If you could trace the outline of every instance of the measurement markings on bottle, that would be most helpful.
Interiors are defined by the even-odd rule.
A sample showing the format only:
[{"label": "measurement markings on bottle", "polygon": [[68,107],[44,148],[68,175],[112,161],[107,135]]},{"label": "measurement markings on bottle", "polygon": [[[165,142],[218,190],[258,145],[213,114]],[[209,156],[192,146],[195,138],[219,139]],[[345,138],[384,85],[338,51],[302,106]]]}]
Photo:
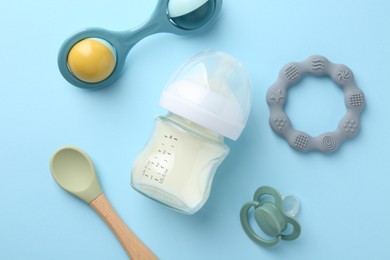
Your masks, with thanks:
[{"label": "measurement markings on bottle", "polygon": [[173,164],[175,152],[176,144],[179,140],[178,138],[173,135],[163,135],[164,139],[158,146],[153,154],[148,161],[144,168],[142,175],[151,180],[151,181],[155,181],[159,183],[159,184],[163,184],[168,175],[171,168]]}]

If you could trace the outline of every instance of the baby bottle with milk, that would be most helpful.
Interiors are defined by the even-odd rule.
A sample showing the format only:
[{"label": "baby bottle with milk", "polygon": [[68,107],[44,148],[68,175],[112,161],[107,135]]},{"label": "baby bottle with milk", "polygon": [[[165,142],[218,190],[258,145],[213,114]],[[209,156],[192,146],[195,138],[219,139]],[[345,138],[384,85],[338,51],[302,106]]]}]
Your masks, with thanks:
[{"label": "baby bottle with milk", "polygon": [[131,184],[134,189],[151,198],[183,213],[192,214],[199,210],[208,199],[214,175],[218,167],[229,153],[229,148],[224,142],[224,137],[235,140],[239,137],[245,126],[251,107],[251,83],[249,75],[241,63],[232,57],[224,53],[215,51],[205,51],[196,55],[183,64],[174,75],[163,92],[160,101],[160,106],[168,111],[167,115],[157,117],[152,135],[143,150],[139,155],[134,164],[131,176]]}]

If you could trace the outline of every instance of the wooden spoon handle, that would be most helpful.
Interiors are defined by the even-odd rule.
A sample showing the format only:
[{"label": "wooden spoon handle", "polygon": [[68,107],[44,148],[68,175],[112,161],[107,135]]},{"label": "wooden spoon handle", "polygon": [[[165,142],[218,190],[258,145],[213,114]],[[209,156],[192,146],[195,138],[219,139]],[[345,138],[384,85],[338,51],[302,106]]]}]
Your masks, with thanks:
[{"label": "wooden spoon handle", "polygon": [[124,223],[117,214],[107,199],[104,194],[101,194],[90,203],[90,206],[103,218],[106,223],[111,229],[121,243],[127,253],[131,259],[136,260],[143,259],[147,260],[158,259],[143,243]]}]

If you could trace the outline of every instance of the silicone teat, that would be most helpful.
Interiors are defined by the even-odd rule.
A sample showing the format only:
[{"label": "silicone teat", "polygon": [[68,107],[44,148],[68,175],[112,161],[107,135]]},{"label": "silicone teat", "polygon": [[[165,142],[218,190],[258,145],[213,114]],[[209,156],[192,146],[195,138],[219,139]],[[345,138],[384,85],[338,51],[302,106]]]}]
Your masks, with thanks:
[{"label": "silicone teat", "polygon": [[116,58],[115,51],[111,44],[104,40],[96,38],[86,38],[76,43],[70,50],[67,59],[68,68],[75,77],[82,81],[90,83],[95,83],[100,82],[106,79],[111,75],[115,68],[116,64]]},{"label": "silicone teat", "polygon": [[[299,223],[293,218],[284,213],[283,206],[283,201],[281,195],[274,189],[267,186],[262,186],[255,193],[253,201],[245,204],[242,208],[240,214],[241,223],[247,235],[255,242],[263,246],[270,247],[276,245],[281,240],[293,240],[299,237],[301,230]],[[255,233],[249,223],[249,210],[254,206],[254,217],[257,224],[265,235],[270,237],[269,239],[263,238]],[[295,207],[293,211],[298,211]]]},{"label": "silicone teat", "polygon": [[300,202],[298,198],[292,194],[284,194],[282,197],[283,203],[282,207],[284,214],[286,214],[288,216],[293,218],[299,213],[300,209]]},{"label": "silicone teat", "polygon": [[210,20],[213,15],[216,8],[215,0],[170,0],[168,4],[168,14],[170,18],[172,23],[181,28],[188,30],[193,30],[201,27]]},{"label": "silicone teat", "polygon": [[252,85],[250,75],[242,63],[228,54],[219,51],[211,50],[206,50],[195,55],[188,60],[178,69],[169,82],[163,92],[160,101],[160,106],[171,112],[217,133],[233,140],[237,140],[245,127],[251,109],[252,95]]}]

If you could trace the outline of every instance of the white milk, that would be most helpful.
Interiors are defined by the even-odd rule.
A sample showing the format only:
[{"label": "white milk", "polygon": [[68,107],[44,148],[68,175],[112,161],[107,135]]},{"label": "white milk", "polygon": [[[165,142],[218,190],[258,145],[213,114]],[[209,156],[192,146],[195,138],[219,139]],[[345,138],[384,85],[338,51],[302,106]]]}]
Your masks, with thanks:
[{"label": "white milk", "polygon": [[212,180],[217,168],[229,152],[229,148],[223,142],[222,137],[182,118],[170,113],[167,117],[161,117],[156,118],[154,132],[145,148],[138,157],[132,171],[132,186],[137,190],[149,197],[161,202],[170,207],[189,214],[196,212],[206,201],[209,196]]}]

